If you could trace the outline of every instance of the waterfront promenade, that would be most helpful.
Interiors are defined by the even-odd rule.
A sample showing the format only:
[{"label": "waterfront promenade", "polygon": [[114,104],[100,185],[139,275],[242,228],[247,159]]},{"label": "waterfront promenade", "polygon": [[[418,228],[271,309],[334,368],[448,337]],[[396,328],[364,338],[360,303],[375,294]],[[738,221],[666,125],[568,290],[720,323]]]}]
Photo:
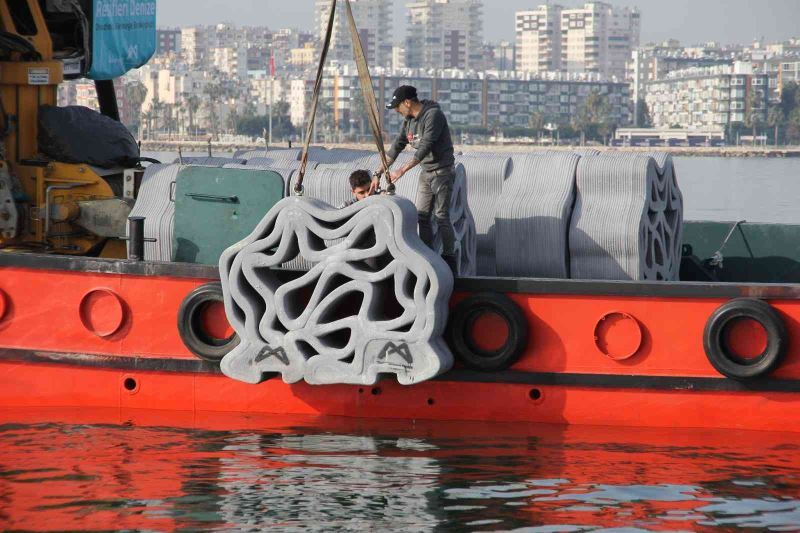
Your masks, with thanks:
[{"label": "waterfront promenade", "polygon": [[[623,147],[585,146],[602,151],[647,152],[660,151],[683,157],[723,157],[744,158],[755,157],[778,158],[789,158],[800,157],[800,146],[760,147],[739,146],[717,147],[665,147],[661,146],[645,147]],[[526,152],[538,150],[556,150],[571,151],[582,147],[576,146],[545,146],[528,143],[504,143],[500,144],[479,144],[457,145],[456,149],[460,151],[489,152]],[[141,147],[143,152],[177,152],[179,147],[184,154],[205,153],[209,150],[209,142],[185,141],[143,141]],[[247,149],[256,150],[264,148],[264,144],[251,143],[247,144],[237,143],[211,142],[210,147],[215,155],[230,154],[238,150]],[[336,144],[320,143],[315,145],[331,148],[349,148],[369,150],[375,149],[373,144]],[[287,143],[274,143],[271,148],[287,148]],[[301,146],[295,143],[294,147]]]}]

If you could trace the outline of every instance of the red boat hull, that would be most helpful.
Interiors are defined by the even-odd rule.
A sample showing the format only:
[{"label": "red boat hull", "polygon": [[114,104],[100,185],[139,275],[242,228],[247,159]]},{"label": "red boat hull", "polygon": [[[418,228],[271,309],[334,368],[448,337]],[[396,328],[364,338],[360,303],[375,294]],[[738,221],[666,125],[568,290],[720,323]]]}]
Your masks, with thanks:
[{"label": "red boat hull", "polygon": [[[356,417],[669,427],[711,427],[800,432],[800,289],[796,286],[681,284],[469,279],[459,281],[455,303],[471,292],[490,291],[506,293],[526,312],[531,338],[522,359],[508,371],[486,373],[456,369],[434,381],[406,387],[386,379],[374,387],[289,385],[274,377],[259,385],[241,384],[222,375],[214,365],[199,361],[185,348],[178,333],[177,316],[182,299],[196,287],[215,279],[214,269],[194,266],[0,254],[0,407],[100,407],[212,412],[351,416]],[[745,384],[722,377],[710,363],[703,350],[703,330],[710,315],[723,303],[737,296],[766,297],[787,325],[789,351],[774,374]],[[760,339],[745,329],[739,341],[742,349],[759,349]],[[605,328],[603,317],[626,317],[622,329]],[[476,336],[492,337],[491,332],[476,332]]]}]

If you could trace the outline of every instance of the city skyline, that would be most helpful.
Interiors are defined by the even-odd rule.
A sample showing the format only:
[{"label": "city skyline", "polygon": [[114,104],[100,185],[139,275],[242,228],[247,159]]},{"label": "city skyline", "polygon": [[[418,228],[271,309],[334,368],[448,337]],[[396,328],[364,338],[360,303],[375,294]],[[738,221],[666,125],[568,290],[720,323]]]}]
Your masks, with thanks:
[{"label": "city skyline", "polygon": [[[728,44],[738,43],[747,44],[760,37],[773,42],[799,36],[795,20],[799,10],[797,0],[771,0],[755,3],[744,0],[709,0],[702,2],[687,0],[675,0],[667,3],[662,0],[644,0],[630,1],[609,0],[613,6],[636,7],[642,12],[641,43],[654,42],[674,38],[688,44],[716,41]],[[271,28],[290,27],[311,31],[314,24],[314,0],[299,0],[289,3],[282,0],[203,0],[203,7],[186,12],[185,3],[178,0],[161,0],[159,4],[158,22],[159,26],[184,26],[230,22],[240,25],[265,25]],[[491,4],[499,9],[485,9],[485,38],[490,41],[514,40],[515,11],[534,8],[545,2],[522,0],[492,0]],[[399,44],[405,36],[405,6],[407,2],[395,2],[394,14],[397,24],[394,39]],[[558,3],[566,7],[582,6],[585,2],[566,1]],[[723,13],[725,24],[713,24]]]}]

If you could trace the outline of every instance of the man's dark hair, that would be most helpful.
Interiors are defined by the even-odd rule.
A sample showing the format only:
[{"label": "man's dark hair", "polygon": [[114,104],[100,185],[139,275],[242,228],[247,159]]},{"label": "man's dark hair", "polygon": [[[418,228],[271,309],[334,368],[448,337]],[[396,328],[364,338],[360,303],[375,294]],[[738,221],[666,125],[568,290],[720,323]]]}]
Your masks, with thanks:
[{"label": "man's dark hair", "polygon": [[350,175],[349,180],[350,185],[352,190],[357,188],[370,185],[372,180],[371,174],[365,170],[356,170]]}]

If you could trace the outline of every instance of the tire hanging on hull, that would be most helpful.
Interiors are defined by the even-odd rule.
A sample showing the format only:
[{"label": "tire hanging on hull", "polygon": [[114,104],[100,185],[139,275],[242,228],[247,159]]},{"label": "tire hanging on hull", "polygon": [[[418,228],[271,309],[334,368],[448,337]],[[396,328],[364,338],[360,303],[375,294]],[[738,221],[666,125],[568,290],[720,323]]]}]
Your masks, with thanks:
[{"label": "tire hanging on hull", "polygon": [[[703,342],[705,352],[710,362],[718,372],[730,378],[741,381],[753,380],[768,375],[779,365],[786,353],[788,342],[787,330],[784,322],[777,310],[764,301],[753,298],[738,298],[724,304],[714,311],[705,326]],[[736,354],[731,348],[725,338],[727,329],[738,319],[754,320],[765,330],[768,342],[762,352],[754,357],[746,358]]]},{"label": "tire hanging on hull", "polygon": [[207,332],[202,323],[203,313],[209,304],[223,304],[223,295],[221,283],[213,282],[198,287],[188,294],[181,304],[178,314],[178,327],[179,333],[186,347],[194,354],[201,359],[216,363],[220,362],[224,356],[239,344],[240,340],[237,333],[225,339],[219,339]]},{"label": "tire hanging on hull", "polygon": [[[447,340],[456,359],[471,369],[486,372],[506,370],[518,361],[527,347],[529,338],[529,329],[528,322],[521,308],[513,301],[503,294],[487,292],[476,294],[465,299],[452,309],[447,332]],[[488,349],[480,346],[472,333],[478,319],[485,315],[496,315],[505,323],[508,333],[502,345],[496,349]]]}]

